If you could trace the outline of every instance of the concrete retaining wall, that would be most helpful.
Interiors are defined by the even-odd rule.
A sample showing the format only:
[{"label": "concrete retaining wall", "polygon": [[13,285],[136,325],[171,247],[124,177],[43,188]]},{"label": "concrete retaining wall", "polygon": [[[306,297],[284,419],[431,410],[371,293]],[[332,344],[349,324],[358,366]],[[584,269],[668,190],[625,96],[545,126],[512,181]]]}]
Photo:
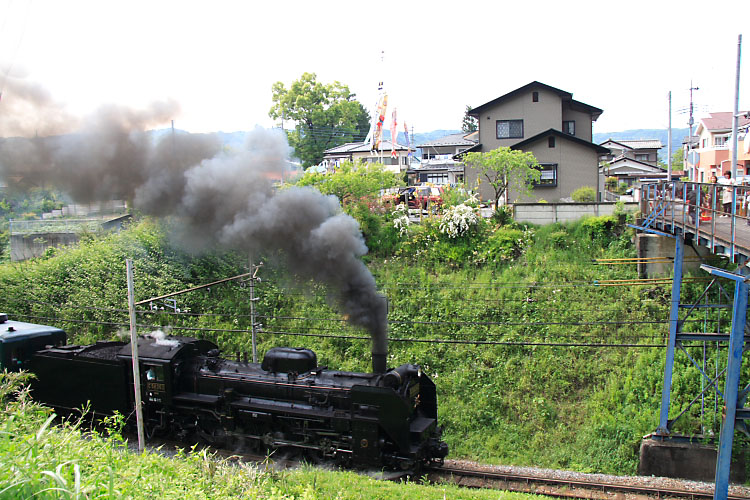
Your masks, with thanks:
[{"label": "concrete retaining wall", "polygon": [[[525,222],[542,225],[558,222],[567,222],[579,220],[585,216],[595,216],[610,215],[614,213],[616,203],[516,203],[514,206],[514,219],[518,222]],[[631,211],[638,209],[638,203],[625,203],[625,209]]]},{"label": "concrete retaining wall", "polygon": [[[675,254],[675,239],[654,234],[642,233],[635,236],[636,251],[639,259],[665,259],[661,262],[640,261],[637,265],[638,274],[640,278],[646,278],[668,276],[672,274],[674,266],[673,261]],[[685,244],[683,248],[683,274],[687,271],[697,272],[700,268],[701,259],[695,257],[704,258],[710,256],[711,252],[707,247]]]},{"label": "concrete retaining wall", "polygon": [[[651,439],[644,439],[641,444],[638,471],[638,475],[668,477],[710,482],[714,481],[717,455],[717,447],[697,443],[666,441],[659,441]],[[742,484],[745,480],[745,454],[738,454],[733,457],[730,469],[730,481]]]},{"label": "concrete retaining wall", "polygon": [[64,232],[66,233],[48,233],[26,234],[11,234],[11,261],[15,262],[42,256],[48,248],[74,244],[78,242],[80,237],[75,233]]}]

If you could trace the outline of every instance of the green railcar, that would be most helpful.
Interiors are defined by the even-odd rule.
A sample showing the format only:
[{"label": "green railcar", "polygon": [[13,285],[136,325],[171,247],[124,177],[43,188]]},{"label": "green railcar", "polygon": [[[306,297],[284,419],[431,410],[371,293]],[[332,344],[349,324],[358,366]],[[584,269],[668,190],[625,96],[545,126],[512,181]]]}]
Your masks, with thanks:
[{"label": "green railcar", "polygon": [[48,347],[65,345],[67,337],[64,331],[55,327],[10,320],[7,314],[0,312],[0,370],[16,371],[27,368],[33,354]]}]

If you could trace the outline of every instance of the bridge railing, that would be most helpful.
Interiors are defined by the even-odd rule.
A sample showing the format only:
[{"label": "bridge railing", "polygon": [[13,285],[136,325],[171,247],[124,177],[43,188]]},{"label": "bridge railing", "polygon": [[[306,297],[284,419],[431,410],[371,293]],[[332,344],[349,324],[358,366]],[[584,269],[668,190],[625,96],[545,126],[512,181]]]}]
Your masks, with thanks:
[{"label": "bridge railing", "polygon": [[703,239],[707,240],[707,245],[713,251],[717,245],[717,237],[723,246],[729,242],[728,250],[730,258],[734,258],[737,230],[750,233],[746,228],[750,223],[750,185],[736,185],[679,181],[650,183],[641,186],[641,212],[644,216],[643,226],[680,227],[693,231]]}]

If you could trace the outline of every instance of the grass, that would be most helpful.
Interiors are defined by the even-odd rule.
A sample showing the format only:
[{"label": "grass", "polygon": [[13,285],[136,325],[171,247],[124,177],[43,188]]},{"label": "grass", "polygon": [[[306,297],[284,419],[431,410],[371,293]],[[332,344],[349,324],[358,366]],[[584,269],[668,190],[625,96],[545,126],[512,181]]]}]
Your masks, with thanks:
[{"label": "grass", "polygon": [[0,499],[182,499],[296,499],[305,500],[392,499],[413,498],[443,500],[448,499],[526,499],[531,495],[461,489],[451,485],[428,485],[379,481],[351,472],[328,471],[306,466],[296,470],[278,471],[259,465],[218,458],[205,450],[178,454],[173,458],[166,457],[157,450],[139,454],[129,451],[119,431],[121,421],[113,420],[108,421],[109,432],[102,436],[89,430],[79,421],[66,421],[57,426],[50,411],[31,401],[21,385],[24,377],[17,374],[0,373],[0,402],[4,403],[0,416]]},{"label": "grass", "polygon": [[[635,256],[629,233],[610,218],[592,218],[576,223],[531,228],[516,246],[519,234],[492,227],[482,231],[493,234],[491,260],[482,253],[489,247],[470,238],[452,244],[474,261],[456,263],[448,245],[444,260],[419,254],[440,235],[424,231],[411,237],[413,252],[371,257],[368,264],[389,303],[389,366],[417,362],[438,384],[439,417],[452,458],[465,457],[489,462],[621,474],[635,474],[640,439],[657,426],[665,355],[662,348],[610,348],[522,345],[518,343],[663,343],[670,302],[669,286],[591,286],[596,281],[637,278],[634,266],[597,266],[593,259]],[[87,239],[78,246],[38,260],[0,266],[0,309],[12,315],[34,314],[69,332],[70,342],[83,343],[115,337],[113,322],[127,325],[124,258],[135,259],[137,299],[158,295],[245,272],[246,256],[191,256],[169,245],[167,232],[154,222],[144,221],[119,234]],[[254,290],[263,327],[257,348],[261,357],[271,347],[283,345],[315,349],[319,363],[338,370],[369,371],[370,344],[366,333],[348,326],[327,299],[327,289],[311,283],[292,286],[293,279],[269,260],[259,273],[263,280]],[[179,308],[196,316],[149,312],[139,316],[139,322],[174,327],[171,333],[195,336],[216,342],[228,358],[251,349],[248,289],[234,283],[179,296]],[[700,378],[684,355],[676,358],[672,408],[683,408],[700,389]],[[700,430],[700,415],[693,412],[676,425],[679,432],[690,434]],[[684,303],[701,294],[698,284],[684,283]],[[279,335],[275,331],[330,336],[326,338]],[[364,337],[361,341],[333,337],[346,335]],[[435,339],[468,343],[430,343]],[[726,328],[728,311],[723,311],[722,326]]]}]

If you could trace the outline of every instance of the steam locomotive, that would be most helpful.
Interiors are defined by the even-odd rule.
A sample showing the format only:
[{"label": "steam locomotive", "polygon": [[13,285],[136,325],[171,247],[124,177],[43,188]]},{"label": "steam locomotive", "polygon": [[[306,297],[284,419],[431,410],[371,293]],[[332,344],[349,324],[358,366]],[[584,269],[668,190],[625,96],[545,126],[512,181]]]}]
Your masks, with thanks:
[{"label": "steam locomotive", "polygon": [[[416,365],[407,364],[379,373],[359,373],[330,370],[318,365],[315,353],[311,350],[285,347],[269,349],[261,364],[222,358],[216,345],[208,341],[185,337],[158,338],[145,336],[138,339],[141,394],[147,436],[170,435],[188,443],[203,441],[216,446],[261,451],[288,448],[335,460],[344,466],[381,467],[397,470],[417,470],[425,464],[441,464],[449,451],[438,426],[436,386]],[[95,415],[132,415],[134,406],[131,344],[123,342],[101,341],[91,345],[65,345],[64,332],[55,328],[10,321],[2,314],[0,328],[0,364],[12,369],[25,368],[35,373],[36,379],[32,384],[32,397],[60,411],[74,411],[87,406]]]}]

